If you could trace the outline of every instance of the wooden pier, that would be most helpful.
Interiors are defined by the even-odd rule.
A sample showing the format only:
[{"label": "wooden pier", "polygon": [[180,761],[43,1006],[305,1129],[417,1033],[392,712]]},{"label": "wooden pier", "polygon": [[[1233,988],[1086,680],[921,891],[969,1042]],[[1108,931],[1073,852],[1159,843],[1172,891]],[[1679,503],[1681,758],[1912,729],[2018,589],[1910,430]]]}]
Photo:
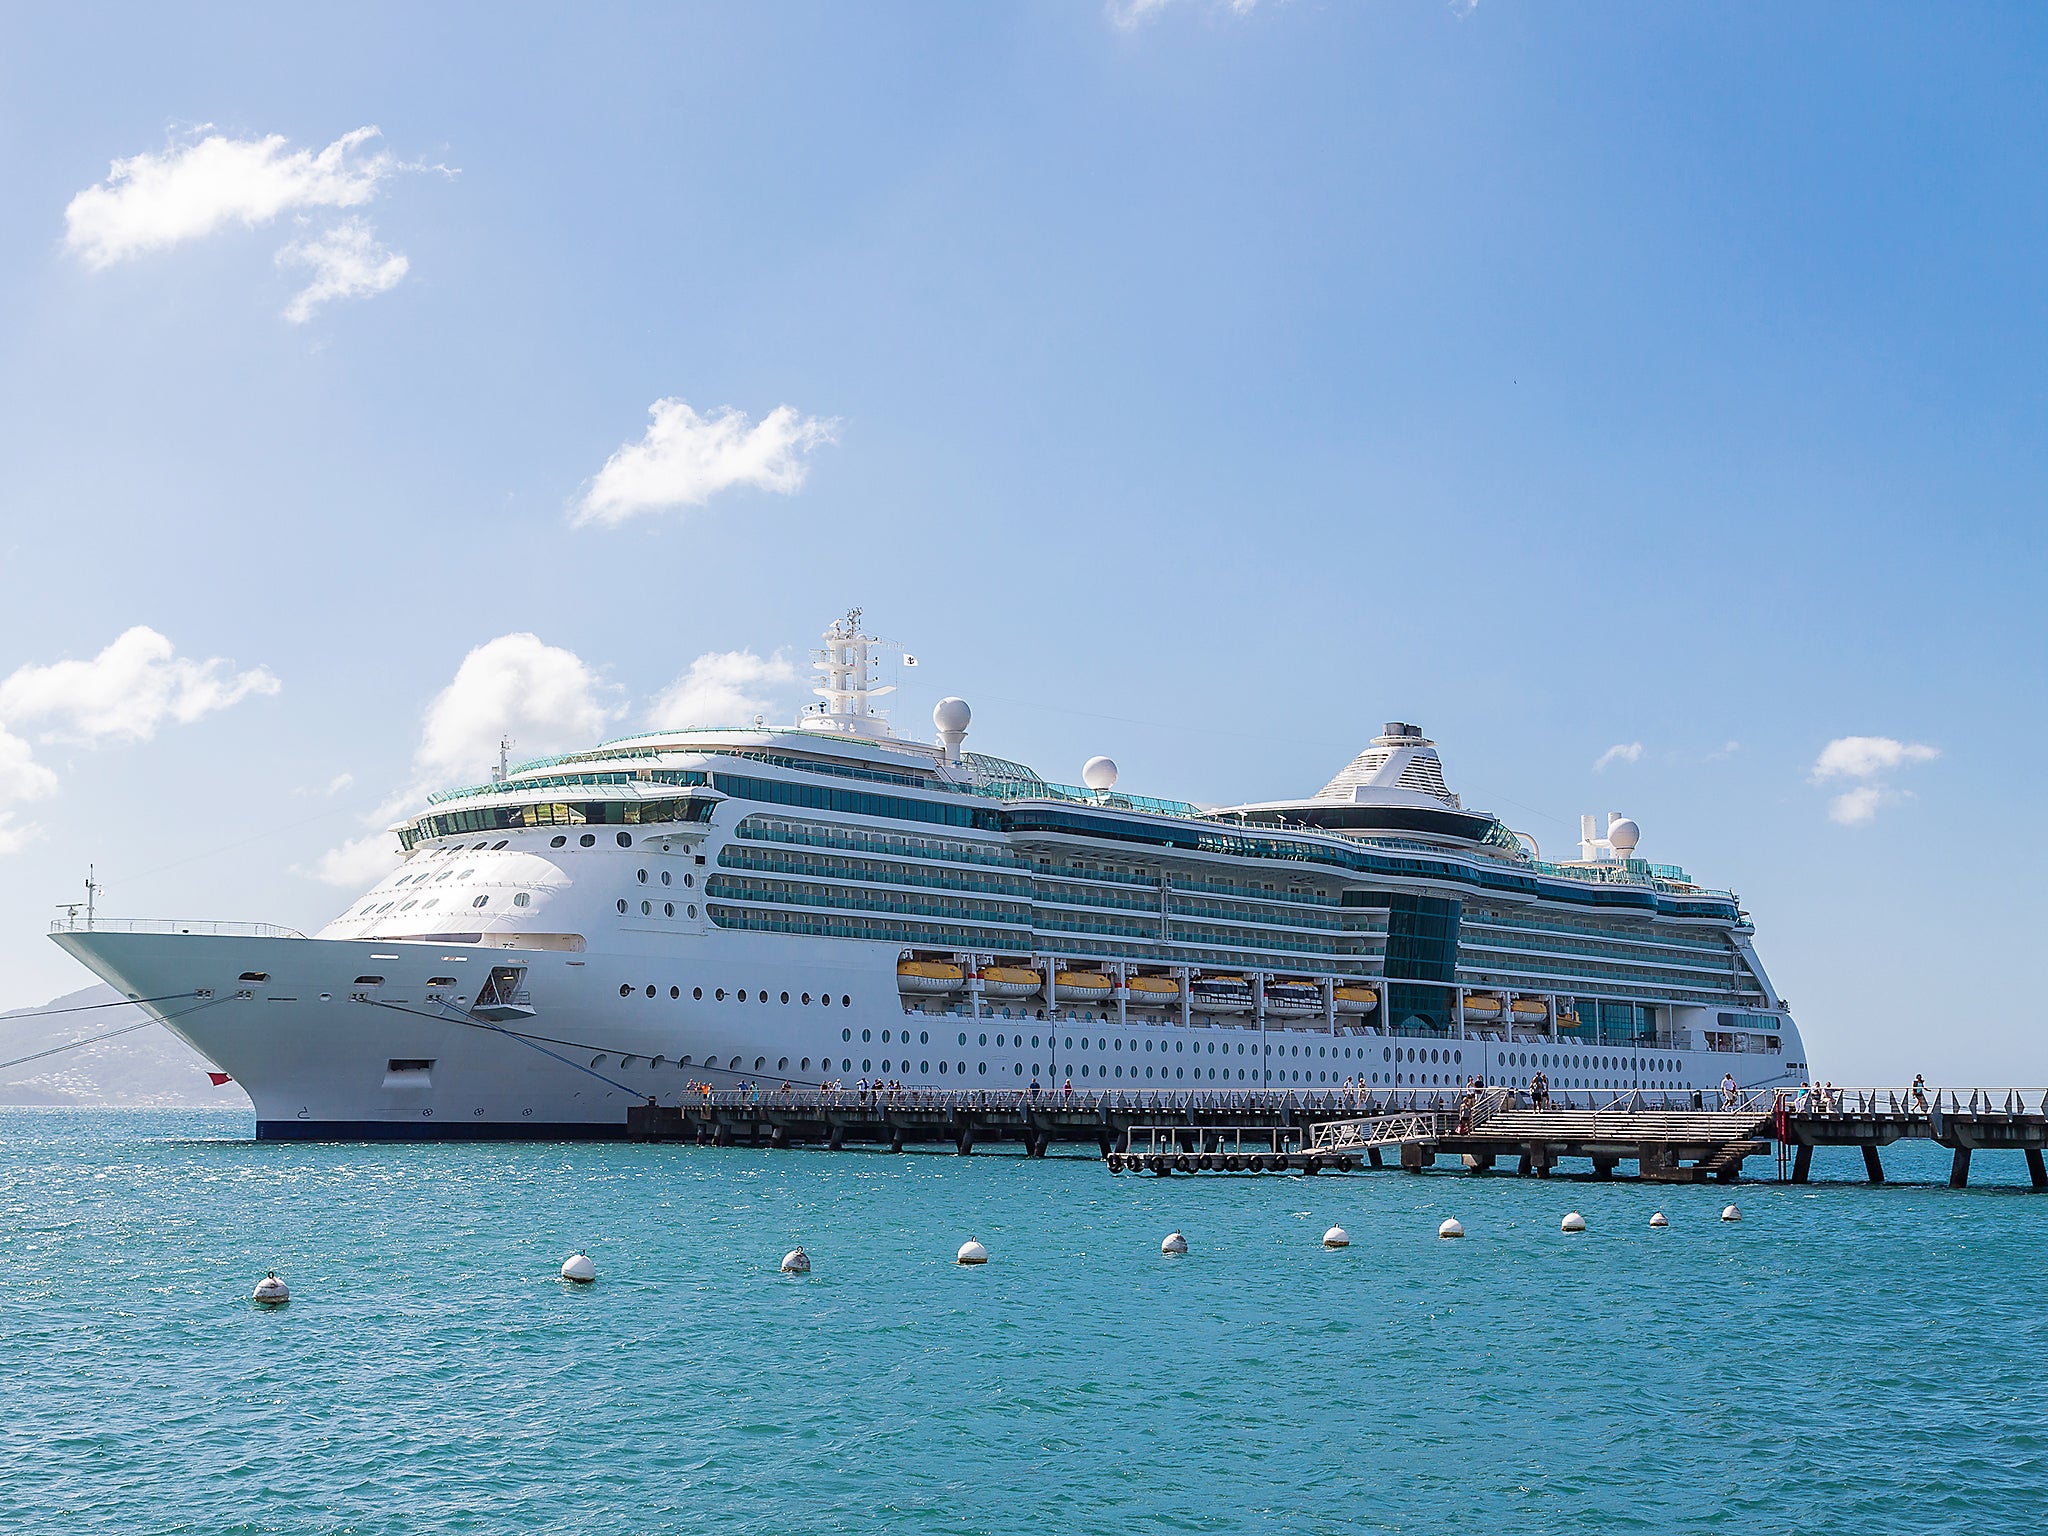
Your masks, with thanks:
[{"label": "wooden pier", "polygon": [[1950,1188],[1967,1186],[1973,1154],[1982,1151],[2023,1152],[2033,1190],[2048,1190],[2048,1090],[2024,1089],[1987,1090],[1927,1089],[1864,1089],[1836,1089],[1801,1106],[1794,1100],[1780,1101],[1771,1128],[1779,1146],[1780,1175],[1795,1183],[1808,1183],[1814,1148],[1826,1146],[1860,1147],[1869,1183],[1886,1182],[1879,1149],[1902,1139],[1930,1140],[1951,1151]]},{"label": "wooden pier", "polygon": [[1871,1181],[1884,1182],[1878,1149],[1902,1138],[1932,1139],[1953,1152],[1950,1185],[1964,1187],[1974,1152],[2006,1149],[2024,1153],[2034,1189],[2048,1189],[2048,1091],[1840,1090],[1802,1104],[1786,1094],[1749,1093],[1724,1104],[1719,1094],[1559,1094],[1539,1108],[1511,1089],[1490,1088],[1464,1098],[1446,1092],[1375,1095],[1336,1092],[1132,1093],[1030,1093],[972,1090],[725,1090],[628,1111],[629,1139],[763,1148],[946,1147],[964,1156],[978,1147],[1011,1144],[1038,1158],[1060,1143],[1090,1147],[1116,1173],[1341,1173],[1393,1165],[1417,1173],[1449,1160],[1467,1170],[1548,1177],[1568,1158],[1585,1161],[1600,1180],[1632,1162],[1637,1177],[1652,1182],[1735,1182],[1749,1159],[1776,1151],[1779,1178],[1806,1183],[1817,1146],[1859,1146]]}]

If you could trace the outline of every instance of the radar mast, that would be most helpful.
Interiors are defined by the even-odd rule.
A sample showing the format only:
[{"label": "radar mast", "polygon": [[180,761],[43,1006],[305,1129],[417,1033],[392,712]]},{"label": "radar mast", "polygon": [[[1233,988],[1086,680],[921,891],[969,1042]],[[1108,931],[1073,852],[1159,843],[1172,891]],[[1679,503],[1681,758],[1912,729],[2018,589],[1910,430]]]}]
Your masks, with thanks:
[{"label": "radar mast", "polygon": [[812,690],[823,702],[808,709],[801,719],[802,727],[878,739],[894,737],[884,711],[873,707],[869,701],[895,691],[894,684],[882,685],[875,681],[875,648],[899,648],[862,630],[863,611],[856,606],[822,633],[823,646],[814,652],[813,667],[822,674],[819,685]]}]

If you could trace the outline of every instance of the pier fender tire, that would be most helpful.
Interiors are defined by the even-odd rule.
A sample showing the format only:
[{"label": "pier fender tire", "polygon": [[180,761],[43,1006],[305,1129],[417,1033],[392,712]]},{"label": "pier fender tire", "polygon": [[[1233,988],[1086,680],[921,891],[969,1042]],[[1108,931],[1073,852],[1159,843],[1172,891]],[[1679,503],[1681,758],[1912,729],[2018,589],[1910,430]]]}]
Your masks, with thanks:
[{"label": "pier fender tire", "polygon": [[1348,1173],[1356,1170],[1358,1163],[1355,1157],[1348,1155],[1340,1155],[1337,1161],[1337,1167],[1339,1171]]},{"label": "pier fender tire", "polygon": [[1105,1162],[1109,1170],[1113,1173],[1119,1173],[1123,1171],[1124,1161],[1122,1155],[1115,1153],[1110,1153],[1105,1158]]},{"label": "pier fender tire", "polygon": [[1153,1174],[1162,1176],[1170,1172],[1171,1166],[1170,1162],[1164,1155],[1154,1155],[1148,1161],[1147,1165]]},{"label": "pier fender tire", "polygon": [[1235,1154],[1226,1154],[1223,1160],[1223,1165],[1226,1170],[1232,1172],[1241,1171],[1243,1167],[1243,1161],[1241,1157]]},{"label": "pier fender tire", "polygon": [[1192,1172],[1195,1166],[1193,1158],[1187,1154],[1178,1154],[1173,1159],[1173,1168],[1179,1172]]}]

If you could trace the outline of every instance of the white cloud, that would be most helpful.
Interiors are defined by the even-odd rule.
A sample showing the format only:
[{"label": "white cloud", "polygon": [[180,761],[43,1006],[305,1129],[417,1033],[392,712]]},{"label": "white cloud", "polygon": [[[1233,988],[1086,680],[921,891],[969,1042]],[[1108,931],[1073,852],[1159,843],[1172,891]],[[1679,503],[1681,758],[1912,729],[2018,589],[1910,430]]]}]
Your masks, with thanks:
[{"label": "white cloud", "polygon": [[497,759],[500,739],[509,736],[527,758],[568,747],[591,745],[617,713],[596,673],[571,651],[545,644],[536,635],[521,632],[501,636],[468,652],[449,685],[429,704],[415,763],[427,778],[480,778]]},{"label": "white cloud", "polygon": [[358,889],[373,884],[400,862],[400,850],[397,838],[390,831],[377,831],[329,850],[317,860],[311,872],[315,878],[327,884]]},{"label": "white cloud", "polygon": [[774,699],[762,691],[795,681],[795,667],[780,653],[764,658],[746,650],[702,654],[655,698],[647,711],[646,722],[653,729],[743,724],[776,708]]},{"label": "white cloud", "polygon": [[406,256],[391,251],[376,240],[372,225],[365,219],[351,218],[323,234],[289,244],[276,254],[279,265],[305,265],[314,269],[310,284],[294,296],[284,311],[285,317],[297,324],[309,320],[321,305],[332,299],[372,296],[392,289],[410,269]]},{"label": "white cloud", "polygon": [[235,673],[230,662],[217,657],[204,662],[176,656],[172,641],[145,625],[126,630],[90,661],[67,660],[47,665],[24,665],[0,683],[0,720],[16,724],[41,720],[54,724],[46,738],[90,742],[114,736],[147,741],[164,722],[189,723],[252,696],[277,694],[282,684],[263,666]]},{"label": "white cloud", "polygon": [[318,151],[289,149],[283,135],[234,140],[218,134],[112,162],[108,179],[77,194],[66,208],[66,244],[91,267],[98,268],[204,236],[233,221],[254,228],[289,210],[357,207],[372,200],[382,180],[399,165],[388,152],[360,153],[363,145],[380,136],[377,127],[365,125]]},{"label": "white cloud", "polygon": [[[1107,12],[1113,24],[1125,30],[1134,30],[1150,21],[1169,6],[1175,0],[1107,0]],[[1258,0],[1221,0],[1221,7],[1239,18],[1255,10]]]},{"label": "white cloud", "polygon": [[1881,804],[1896,797],[1896,793],[1879,784],[1866,784],[1851,789],[1833,798],[1830,802],[1828,814],[1831,820],[1846,826],[1861,825],[1872,820]]},{"label": "white cloud", "polygon": [[1902,742],[1892,738],[1852,736],[1830,740],[1815,762],[1812,775],[1816,782],[1839,776],[1869,778],[1885,771],[1930,761],[1940,757],[1939,749],[1926,744]]},{"label": "white cloud", "polygon": [[344,772],[335,776],[324,785],[302,786],[293,790],[294,795],[302,797],[315,797],[330,798],[351,787],[355,781],[351,772]]},{"label": "white cloud", "polygon": [[55,794],[58,786],[57,776],[51,770],[35,761],[30,744],[0,727],[0,856],[16,851],[34,837],[38,830],[34,823],[16,824],[14,819],[17,806]]},{"label": "white cloud", "polygon": [[665,398],[650,406],[651,423],[641,441],[620,446],[588,484],[570,511],[572,523],[616,525],[640,513],[703,504],[713,495],[734,485],[749,485],[786,495],[799,489],[806,475],[804,456],[817,446],[836,441],[837,420],[803,416],[783,404],[754,424],[738,409],[727,406],[702,417],[681,399]]},{"label": "white cloud", "polygon": [[1828,812],[1830,819],[1844,826],[1858,826],[1872,822],[1881,806],[1911,797],[1907,792],[1895,789],[1879,775],[1938,759],[1940,750],[1925,743],[1907,743],[1892,738],[1856,736],[1832,739],[1817,757],[1809,777],[1815,785],[1843,777],[1865,781],[1831,798]]},{"label": "white cloud", "polygon": [[1611,746],[1595,762],[1593,771],[1600,772],[1617,762],[1630,763],[1637,762],[1642,756],[1645,749],[1640,741]]}]

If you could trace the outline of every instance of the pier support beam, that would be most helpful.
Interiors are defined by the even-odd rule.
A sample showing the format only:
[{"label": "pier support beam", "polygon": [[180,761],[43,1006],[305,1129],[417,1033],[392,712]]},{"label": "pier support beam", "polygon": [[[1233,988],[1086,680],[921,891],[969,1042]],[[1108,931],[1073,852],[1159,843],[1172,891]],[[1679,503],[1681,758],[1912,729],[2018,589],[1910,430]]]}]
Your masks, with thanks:
[{"label": "pier support beam", "polygon": [[1367,1149],[1368,1164],[1373,1168],[1380,1168],[1384,1166],[1381,1148],[1374,1146]]},{"label": "pier support beam", "polygon": [[904,1135],[901,1128],[892,1128],[889,1149],[891,1153],[901,1153],[904,1149]]},{"label": "pier support beam", "polygon": [[1592,1159],[1593,1165],[1593,1177],[1597,1180],[1611,1180],[1618,1160],[1611,1157],[1596,1157]]},{"label": "pier support beam", "polygon": [[974,1141],[974,1133],[972,1129],[964,1129],[959,1132],[956,1142],[957,1150],[960,1155],[965,1156],[971,1153]]},{"label": "pier support beam", "polygon": [[1041,1159],[1046,1157],[1050,1140],[1049,1133],[1034,1133],[1026,1140],[1027,1157]]},{"label": "pier support beam", "polygon": [[1814,1148],[1807,1144],[1801,1144],[1797,1147],[1791,1181],[1796,1184],[1808,1184]]},{"label": "pier support beam", "polygon": [[1884,1184],[1885,1178],[1878,1148],[1871,1144],[1865,1144],[1861,1148],[1862,1155],[1868,1181],[1872,1184]]},{"label": "pier support beam", "polygon": [[1966,1146],[1959,1146],[1954,1149],[1948,1187],[1959,1189],[1967,1186],[1971,1156],[1971,1149]]},{"label": "pier support beam", "polygon": [[2041,1149],[2024,1149],[2031,1185],[2034,1190],[2048,1190],[2048,1164],[2044,1164],[2044,1156]]},{"label": "pier support beam", "polygon": [[1419,1144],[1403,1143],[1401,1147],[1401,1165],[1404,1171],[1418,1172],[1433,1166],[1435,1161],[1435,1154]]},{"label": "pier support beam", "polygon": [[1464,1166],[1469,1170],[1475,1172],[1491,1171],[1495,1163],[1495,1154],[1488,1152],[1482,1153],[1465,1153],[1462,1159]]}]

